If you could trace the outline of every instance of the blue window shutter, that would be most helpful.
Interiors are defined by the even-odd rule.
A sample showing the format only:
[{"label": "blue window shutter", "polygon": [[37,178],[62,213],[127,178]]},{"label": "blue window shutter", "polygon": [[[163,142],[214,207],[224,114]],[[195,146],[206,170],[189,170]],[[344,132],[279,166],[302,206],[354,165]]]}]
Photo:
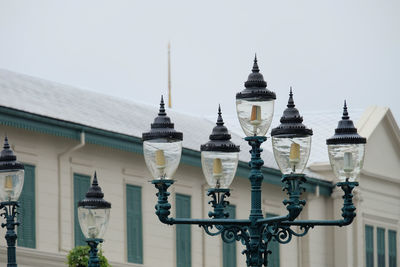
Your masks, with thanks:
[{"label": "blue window shutter", "polygon": [[[268,266],[279,267],[280,265],[280,251],[279,244],[276,240],[272,239],[272,240],[269,244],[268,249],[272,252],[268,257]],[[266,215],[267,218],[272,217],[278,216],[279,215],[268,213]]]},{"label": "blue window shutter", "polygon": [[143,251],[142,216],[142,204],[141,187],[130,185],[126,185],[126,195],[127,235],[127,252],[128,262],[135,263],[143,264]]},{"label": "blue window shutter", "polygon": [[366,261],[366,267],[373,267],[374,265],[374,251],[373,247],[374,243],[373,232],[373,227],[368,225],[366,225],[365,228],[365,243]]},{"label": "blue window shutter", "polygon": [[[236,259],[236,242],[231,243],[227,243],[223,242],[223,267],[235,267],[237,266]],[[236,207],[233,205],[228,205],[225,210],[225,211],[229,213],[229,219],[235,219],[236,217]]]},{"label": "blue window shutter", "polygon": [[396,235],[397,235],[396,231],[390,230],[388,231],[389,245],[389,267],[397,267],[397,248],[396,239],[397,241]]},{"label": "blue window shutter", "polygon": [[[176,249],[177,267],[191,267],[191,225],[176,225]],[[191,218],[191,197],[186,195],[176,194],[176,218]]]},{"label": "blue window shutter", "polygon": [[18,209],[18,221],[22,223],[17,227],[18,242],[18,246],[32,248],[36,248],[36,236],[35,232],[36,228],[35,217],[35,166],[24,164],[25,168],[24,183],[22,191],[19,200],[20,207]]},{"label": "blue window shutter", "polygon": [[377,228],[377,251],[378,267],[385,267],[385,229],[381,228]]},{"label": "blue window shutter", "polygon": [[84,199],[87,192],[90,186],[90,176],[78,174],[74,173],[74,232],[75,246],[79,246],[86,245],[85,238],[81,230],[79,223],[78,215],[77,210],[77,205],[80,200]]}]

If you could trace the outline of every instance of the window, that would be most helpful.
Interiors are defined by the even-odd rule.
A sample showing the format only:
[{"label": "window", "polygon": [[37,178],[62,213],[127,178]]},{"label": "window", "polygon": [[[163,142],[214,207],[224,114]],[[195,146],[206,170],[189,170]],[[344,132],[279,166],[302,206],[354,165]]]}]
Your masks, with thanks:
[{"label": "window", "polygon": [[377,227],[377,251],[378,267],[385,267],[385,229]]},{"label": "window", "polygon": [[[370,225],[365,225],[365,245],[366,267],[375,267],[373,266],[384,267],[388,266],[391,267],[397,267],[397,232],[394,230],[388,230],[384,228],[380,227],[376,227],[376,232],[374,232],[374,227]],[[376,245],[374,242],[376,237]],[[376,252],[374,251],[374,247],[376,248]],[[374,238],[374,233],[376,234]],[[374,263],[375,259],[377,261]],[[373,264],[377,263],[377,265]]]},{"label": "window", "polygon": [[[227,243],[222,241],[223,243],[223,267],[235,267],[237,266],[236,259],[236,242],[231,243]],[[236,207],[233,205],[228,205],[225,210],[225,211],[229,213],[229,218],[231,219],[235,219],[236,217]]]},{"label": "window", "polygon": [[[182,225],[176,225],[176,249],[177,267],[191,267],[191,225],[180,224]],[[186,195],[176,194],[176,218],[191,218],[191,197]]]},{"label": "window", "polygon": [[365,228],[365,241],[366,245],[365,249],[366,255],[366,267],[373,267],[374,263],[374,255],[373,242],[374,244],[373,237],[373,227],[368,225],[366,225]]},{"label": "window", "polygon": [[85,238],[81,230],[79,223],[77,210],[78,206],[77,206],[79,201],[85,198],[85,196],[90,186],[90,176],[78,174],[74,173],[74,227],[74,232],[75,246],[79,246],[86,245]]},{"label": "window", "polygon": [[388,231],[389,253],[389,267],[397,267],[397,255],[396,236],[396,231],[392,230],[390,230]]},{"label": "window", "polygon": [[[268,246],[268,248],[271,252],[272,253],[268,255],[268,266],[280,267],[280,251],[279,244],[276,240],[272,239]],[[279,215],[268,213],[266,215],[267,219],[269,217],[274,217]]]},{"label": "window", "polygon": [[36,236],[35,231],[36,227],[35,218],[35,166],[25,164],[24,166],[25,168],[24,183],[22,191],[19,200],[20,207],[18,209],[18,221],[23,222],[19,225],[17,229],[18,241],[18,246],[32,248],[36,248]]},{"label": "window", "polygon": [[126,185],[126,199],[127,237],[127,254],[128,262],[143,264],[143,247],[142,224],[142,205],[141,201],[142,197],[141,191],[141,187],[130,185]]}]

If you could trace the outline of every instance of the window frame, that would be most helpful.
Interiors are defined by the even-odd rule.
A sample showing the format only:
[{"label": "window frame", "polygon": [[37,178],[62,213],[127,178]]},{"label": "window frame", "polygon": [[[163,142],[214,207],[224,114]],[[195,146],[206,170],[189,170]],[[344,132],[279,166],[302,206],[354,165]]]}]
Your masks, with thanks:
[{"label": "window frame", "polygon": [[374,218],[370,218],[367,214],[368,218],[364,218],[362,225],[362,230],[363,258],[362,262],[366,265],[366,243],[365,228],[367,225],[373,227],[373,255],[374,257],[373,266],[376,267],[378,266],[378,258],[377,229],[382,227],[385,231],[384,237],[385,241],[385,266],[389,266],[389,231],[393,231],[396,232],[396,257],[397,263],[396,261],[396,266],[400,266],[398,263],[399,259],[399,251],[400,247],[397,243],[399,242],[399,227],[396,220],[379,216],[379,218],[375,218],[378,216],[374,216]]},{"label": "window frame", "polygon": [[[26,169],[27,166],[33,168],[33,184],[34,184],[33,188],[34,208],[34,213],[33,226],[34,230],[33,235],[33,245],[31,246],[26,246],[25,244],[21,245],[20,243],[22,239],[21,236],[18,240],[17,238],[17,246],[22,247],[30,248],[33,249],[37,249],[37,243],[38,245],[37,238],[37,227],[38,223],[37,218],[37,207],[38,203],[37,198],[37,168],[36,164],[27,163],[23,163],[23,164]],[[21,202],[21,198],[24,188],[23,186],[20,197],[18,200],[19,204],[22,206]],[[21,235],[19,226],[17,226],[16,232],[19,237]],[[17,221],[22,221],[22,226],[23,224],[23,220],[20,220],[17,214]],[[25,186],[26,178],[25,180],[26,171],[24,174],[24,184]],[[18,207],[17,212],[19,209]]]}]

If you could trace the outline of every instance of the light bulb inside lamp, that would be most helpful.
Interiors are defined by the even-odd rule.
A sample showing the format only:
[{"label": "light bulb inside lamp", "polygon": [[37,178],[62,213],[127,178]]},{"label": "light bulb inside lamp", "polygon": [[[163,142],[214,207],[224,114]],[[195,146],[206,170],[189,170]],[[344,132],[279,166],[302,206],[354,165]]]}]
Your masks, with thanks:
[{"label": "light bulb inside lamp", "polygon": [[293,173],[296,171],[296,166],[300,161],[300,145],[294,142],[291,145],[290,152],[289,161],[292,167]]},{"label": "light bulb inside lamp", "polygon": [[255,136],[257,133],[257,128],[261,123],[261,107],[257,105],[253,105],[252,107],[250,123],[254,126],[253,132]]},{"label": "light bulb inside lamp", "polygon": [[96,238],[96,237],[98,234],[98,228],[96,227],[96,223],[95,216],[92,211],[92,210],[89,209],[88,217],[87,221],[88,229],[88,236],[91,238]]},{"label": "light bulb inside lamp", "polygon": [[345,152],[344,155],[344,162],[343,169],[346,174],[346,179],[350,179],[349,178],[350,173],[354,170],[354,166],[352,157],[352,153],[350,152]]},{"label": "light bulb inside lamp", "polygon": [[159,171],[159,176],[162,178],[166,177],[165,176],[164,169],[165,171],[165,158],[164,151],[160,149],[156,151],[155,158],[157,168]]},{"label": "light bulb inside lamp", "polygon": [[4,189],[5,187],[5,192],[7,193],[8,197],[9,200],[11,197],[11,195],[13,191],[13,177],[12,175],[8,175],[5,180],[5,184]]},{"label": "light bulb inside lamp", "polygon": [[215,158],[213,162],[213,175],[216,181],[216,188],[220,188],[220,180],[222,176],[222,163],[220,158]]}]

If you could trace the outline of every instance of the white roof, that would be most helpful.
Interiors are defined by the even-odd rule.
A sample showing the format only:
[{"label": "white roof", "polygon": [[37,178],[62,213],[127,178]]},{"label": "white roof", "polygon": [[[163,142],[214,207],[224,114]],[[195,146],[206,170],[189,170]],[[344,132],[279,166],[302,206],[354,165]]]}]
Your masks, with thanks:
[{"label": "white roof", "polygon": [[[11,108],[53,118],[109,131],[137,137],[141,137],[143,132],[148,131],[152,122],[157,115],[159,99],[154,100],[155,106],[138,103],[85,90],[78,89],[73,87],[5,70],[0,69],[0,92],[3,97],[0,98],[0,105]],[[184,139],[183,146],[196,151],[200,151],[200,145],[207,142],[217,117],[212,121],[205,118],[192,116],[166,109],[167,113],[175,124],[175,129],[183,132]],[[232,141],[241,146],[240,160],[246,162],[250,159],[248,144],[237,133],[232,133]],[[266,167],[278,169],[271,152],[263,151],[263,157]]]}]

